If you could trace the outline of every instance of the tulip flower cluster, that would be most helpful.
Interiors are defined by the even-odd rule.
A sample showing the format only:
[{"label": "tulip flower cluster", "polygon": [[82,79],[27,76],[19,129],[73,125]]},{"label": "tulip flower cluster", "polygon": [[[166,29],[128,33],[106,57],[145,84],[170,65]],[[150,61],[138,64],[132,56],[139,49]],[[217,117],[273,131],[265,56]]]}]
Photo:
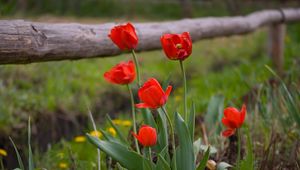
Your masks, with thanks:
[{"label": "tulip flower cluster", "polygon": [[[205,168],[209,153],[209,148],[206,152],[207,158],[202,160],[199,165],[196,161],[199,151],[196,151],[193,145],[194,139],[194,124],[195,112],[192,108],[188,115],[187,98],[187,85],[185,71],[183,62],[192,54],[192,40],[188,31],[181,34],[165,34],[161,36],[161,45],[165,54],[168,59],[179,61],[182,74],[182,80],[184,88],[184,118],[177,112],[172,115],[173,121],[165,108],[173,86],[168,86],[164,90],[158,80],[154,78],[150,78],[142,84],[139,71],[139,63],[135,51],[139,41],[135,27],[130,23],[119,25],[112,28],[108,36],[112,41],[120,50],[132,52],[133,60],[120,62],[104,73],[104,78],[110,83],[127,86],[131,98],[132,128],[131,134],[134,138],[134,147],[132,147],[131,142],[126,140],[115,125],[116,121],[109,120],[115,130],[115,137],[110,136],[102,131],[104,139],[100,139],[92,135],[87,134],[89,140],[110,157],[117,161],[120,166],[130,170],[157,169],[192,170]],[[241,127],[245,119],[246,113],[246,107],[244,104],[240,112],[235,108],[229,107],[224,110],[224,116],[221,122],[228,128],[221,133],[225,137],[229,137],[235,134],[237,130]],[[134,101],[134,93],[131,86],[138,86],[137,94],[139,101]],[[141,125],[137,123],[137,116],[139,116],[137,109],[141,110],[143,120]],[[156,110],[159,114],[155,117],[150,111]],[[137,83],[134,82],[137,76]],[[152,160],[155,156],[156,161]],[[138,131],[138,124],[140,127]],[[175,134],[177,140],[175,141]]]}]

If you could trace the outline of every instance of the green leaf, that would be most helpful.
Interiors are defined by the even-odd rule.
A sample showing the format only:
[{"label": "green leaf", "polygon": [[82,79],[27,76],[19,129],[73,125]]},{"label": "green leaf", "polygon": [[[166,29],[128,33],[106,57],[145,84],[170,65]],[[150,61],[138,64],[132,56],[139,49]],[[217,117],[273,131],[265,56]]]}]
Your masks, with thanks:
[{"label": "green leaf", "polygon": [[116,131],[118,137],[120,138],[121,142],[122,142],[127,145],[128,145],[126,138],[125,138],[120,130],[112,121],[109,115],[107,113],[106,117],[109,123]]},{"label": "green leaf", "polygon": [[197,169],[198,170],[204,170],[206,166],[206,165],[209,158],[210,148],[209,146],[207,150],[204,155],[204,156],[199,165]]},{"label": "green leaf", "polygon": [[28,123],[28,169],[30,170],[34,170],[33,156],[31,146],[31,127],[30,122],[30,118],[29,116]]},{"label": "green leaf", "polygon": [[[158,145],[159,149],[158,151],[160,152],[165,148],[168,146],[168,131],[167,120],[165,115],[161,109],[158,109],[159,114],[157,123],[158,129]],[[166,158],[165,156],[164,158]]]},{"label": "green leaf", "polygon": [[207,112],[204,118],[207,129],[214,129],[217,127],[215,134],[219,135],[222,129],[220,128],[222,128],[220,124],[217,124],[221,121],[223,113],[224,105],[224,96],[222,95],[216,95],[211,97],[207,110]]},{"label": "green leaf", "polygon": [[231,167],[233,166],[225,162],[219,162],[221,163],[217,164],[217,170],[226,170]]},{"label": "green leaf", "polygon": [[244,170],[253,170],[254,168],[254,157],[252,143],[250,135],[249,130],[248,128],[245,128],[246,133],[247,137],[247,145],[246,143],[247,149],[247,154],[244,160],[242,162],[241,160],[240,168]]},{"label": "green leaf", "polygon": [[193,148],[193,144],[191,140],[189,131],[186,124],[180,114],[176,112],[175,115],[175,127],[176,133],[178,137],[179,143],[178,149],[176,152],[176,160],[177,168],[180,170],[194,170],[195,168],[194,155]]},{"label": "green leaf", "polygon": [[146,159],[144,159],[143,162],[143,170],[152,170],[151,163],[150,165],[149,160],[148,163]]},{"label": "green leaf", "polygon": [[132,170],[143,170],[144,167],[153,166],[155,166],[151,162],[135,152],[131,151],[125,146],[115,142],[105,141],[99,139],[88,134],[86,134],[89,141],[104,152],[115,160],[122,166],[125,168]]},{"label": "green leaf", "polygon": [[118,143],[125,146],[128,146],[123,144],[125,143],[123,143],[116,138],[115,138],[112,136],[107,132],[102,129],[99,129],[103,136],[107,141],[114,142]]},{"label": "green leaf", "polygon": [[167,161],[165,160],[161,154],[158,154],[158,159],[157,163],[156,170],[171,170],[169,165]]},{"label": "green leaf", "polygon": [[25,170],[24,165],[18,150],[14,142],[10,136],[9,139],[11,142],[13,146],[16,153],[19,166],[20,167],[15,169],[20,169]]},{"label": "green leaf", "polygon": [[193,147],[194,152],[195,164],[196,162],[197,156],[200,151],[201,145],[201,138],[198,138],[195,142],[194,140]]},{"label": "green leaf", "polygon": [[190,111],[189,120],[187,126],[188,124],[189,133],[190,131],[191,140],[194,141],[194,137],[195,121],[195,105],[193,101],[192,103],[191,109]]},{"label": "green leaf", "polygon": [[145,121],[145,124],[149,125],[154,128],[157,129],[157,125],[156,124],[153,116],[150,110],[148,109],[141,109],[144,121]]}]

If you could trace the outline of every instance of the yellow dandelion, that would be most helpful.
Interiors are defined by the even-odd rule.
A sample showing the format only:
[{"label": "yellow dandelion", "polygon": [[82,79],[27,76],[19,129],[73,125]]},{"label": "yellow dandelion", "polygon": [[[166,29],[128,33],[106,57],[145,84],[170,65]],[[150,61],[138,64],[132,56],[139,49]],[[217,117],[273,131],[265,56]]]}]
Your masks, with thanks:
[{"label": "yellow dandelion", "polygon": [[120,119],[115,119],[111,121],[116,125],[121,125],[122,124],[122,120]]},{"label": "yellow dandelion", "polygon": [[102,133],[98,131],[91,131],[89,134],[92,136],[100,138],[102,137]]},{"label": "yellow dandelion", "polygon": [[59,168],[62,169],[68,169],[68,164],[64,162],[60,162],[58,165]]},{"label": "yellow dandelion", "polygon": [[0,148],[0,156],[7,156],[7,151],[3,149]]},{"label": "yellow dandelion", "polygon": [[132,125],[132,122],[129,120],[124,120],[123,122],[122,120],[122,125],[125,126],[127,126],[128,127]]},{"label": "yellow dandelion", "polygon": [[74,139],[75,142],[80,143],[81,143],[86,141],[86,137],[84,136],[76,136]]},{"label": "yellow dandelion", "polygon": [[116,136],[116,132],[114,128],[111,127],[106,130],[113,136]]}]

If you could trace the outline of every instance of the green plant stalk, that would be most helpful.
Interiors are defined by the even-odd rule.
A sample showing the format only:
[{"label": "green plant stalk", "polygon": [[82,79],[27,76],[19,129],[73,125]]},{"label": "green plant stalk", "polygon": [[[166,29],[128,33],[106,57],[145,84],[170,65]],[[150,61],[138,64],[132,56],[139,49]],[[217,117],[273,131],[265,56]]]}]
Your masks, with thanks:
[{"label": "green plant stalk", "polygon": [[133,48],[132,51],[131,50],[133,57],[134,61],[137,74],[138,87],[139,86],[140,88],[141,84],[140,74],[139,67],[139,63],[135,52]]},{"label": "green plant stalk", "polygon": [[3,158],[0,156],[0,164],[1,170],[4,170]]},{"label": "green plant stalk", "polygon": [[29,117],[28,122],[28,170],[34,170],[33,156],[32,152],[31,143],[31,117]]},{"label": "green plant stalk", "polygon": [[184,67],[183,62],[182,60],[179,60],[180,64],[180,66],[182,73],[183,78],[184,94],[184,119],[186,122],[188,114],[187,111],[188,113],[187,108],[187,87],[186,76]]},{"label": "green plant stalk", "polygon": [[[101,170],[101,153],[99,148],[97,148],[97,156],[98,170]],[[97,129],[94,119],[92,113],[88,107],[88,111],[93,127],[94,131],[98,132]]]},{"label": "green plant stalk", "polygon": [[237,169],[241,168],[240,167],[241,152],[241,137],[240,130],[238,127],[237,132],[237,136],[238,140],[237,138],[237,143],[238,147],[237,145],[238,152],[237,155],[238,153],[237,158]]},{"label": "green plant stalk", "polygon": [[[127,87],[130,94],[131,102],[132,120],[133,118],[133,130],[135,134],[137,134],[136,123],[136,119],[135,114],[136,116],[135,107],[134,100],[132,90],[129,84],[127,84]],[[135,137],[134,139],[135,144],[136,148],[136,150],[140,155],[140,151],[137,139]]]},{"label": "green plant stalk", "polygon": [[174,170],[177,170],[176,163],[176,152],[175,139],[175,135],[173,126],[170,118],[168,114],[167,113],[166,109],[164,107],[165,106],[161,107],[161,108],[166,116],[169,124],[170,126],[171,134],[172,138],[172,142],[173,156],[174,162],[173,160],[174,164]]},{"label": "green plant stalk", "polygon": [[14,142],[10,136],[9,135],[9,140],[10,140],[14,148],[15,152],[16,153],[19,166],[20,169],[24,170],[24,168],[25,170],[24,165],[19,152]]},{"label": "green plant stalk", "polygon": [[148,155],[150,162],[152,162],[151,149],[151,147],[148,147]]}]

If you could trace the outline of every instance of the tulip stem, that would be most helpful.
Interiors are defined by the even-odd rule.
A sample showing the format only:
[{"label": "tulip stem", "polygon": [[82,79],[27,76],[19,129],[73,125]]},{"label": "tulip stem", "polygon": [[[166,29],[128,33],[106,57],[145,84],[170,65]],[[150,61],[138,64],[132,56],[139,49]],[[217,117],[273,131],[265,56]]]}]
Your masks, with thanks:
[{"label": "tulip stem", "polygon": [[[137,133],[136,124],[135,109],[134,100],[132,90],[129,84],[127,84],[127,87],[130,94],[131,102],[131,107],[133,122],[133,130],[136,135]],[[135,138],[134,137],[135,147],[136,145],[136,150],[138,153],[139,155],[140,153],[140,151],[137,139]]]},{"label": "tulip stem", "polygon": [[138,86],[140,87],[141,86],[141,82],[139,68],[139,63],[135,52],[133,48],[132,51],[131,50],[133,57],[136,69],[137,75]]},{"label": "tulip stem", "polygon": [[237,138],[237,143],[238,147],[237,145],[238,152],[237,155],[238,153],[237,158],[237,169],[241,168],[238,166],[240,166],[241,152],[241,135],[239,127],[237,130],[237,136],[238,140]]},{"label": "tulip stem", "polygon": [[187,111],[188,113],[187,108],[187,87],[186,76],[184,67],[183,62],[182,60],[179,60],[182,73],[183,78],[184,94],[184,119],[186,122],[187,118]]},{"label": "tulip stem", "polygon": [[148,147],[148,154],[150,162],[152,162],[151,149],[151,147]]},{"label": "tulip stem", "polygon": [[176,151],[175,147],[176,149],[175,142],[175,135],[172,123],[170,118],[164,106],[162,107],[161,108],[166,116],[167,119],[170,126],[171,133],[172,139],[172,144],[173,154],[174,170],[175,170],[177,169],[176,164]]}]

